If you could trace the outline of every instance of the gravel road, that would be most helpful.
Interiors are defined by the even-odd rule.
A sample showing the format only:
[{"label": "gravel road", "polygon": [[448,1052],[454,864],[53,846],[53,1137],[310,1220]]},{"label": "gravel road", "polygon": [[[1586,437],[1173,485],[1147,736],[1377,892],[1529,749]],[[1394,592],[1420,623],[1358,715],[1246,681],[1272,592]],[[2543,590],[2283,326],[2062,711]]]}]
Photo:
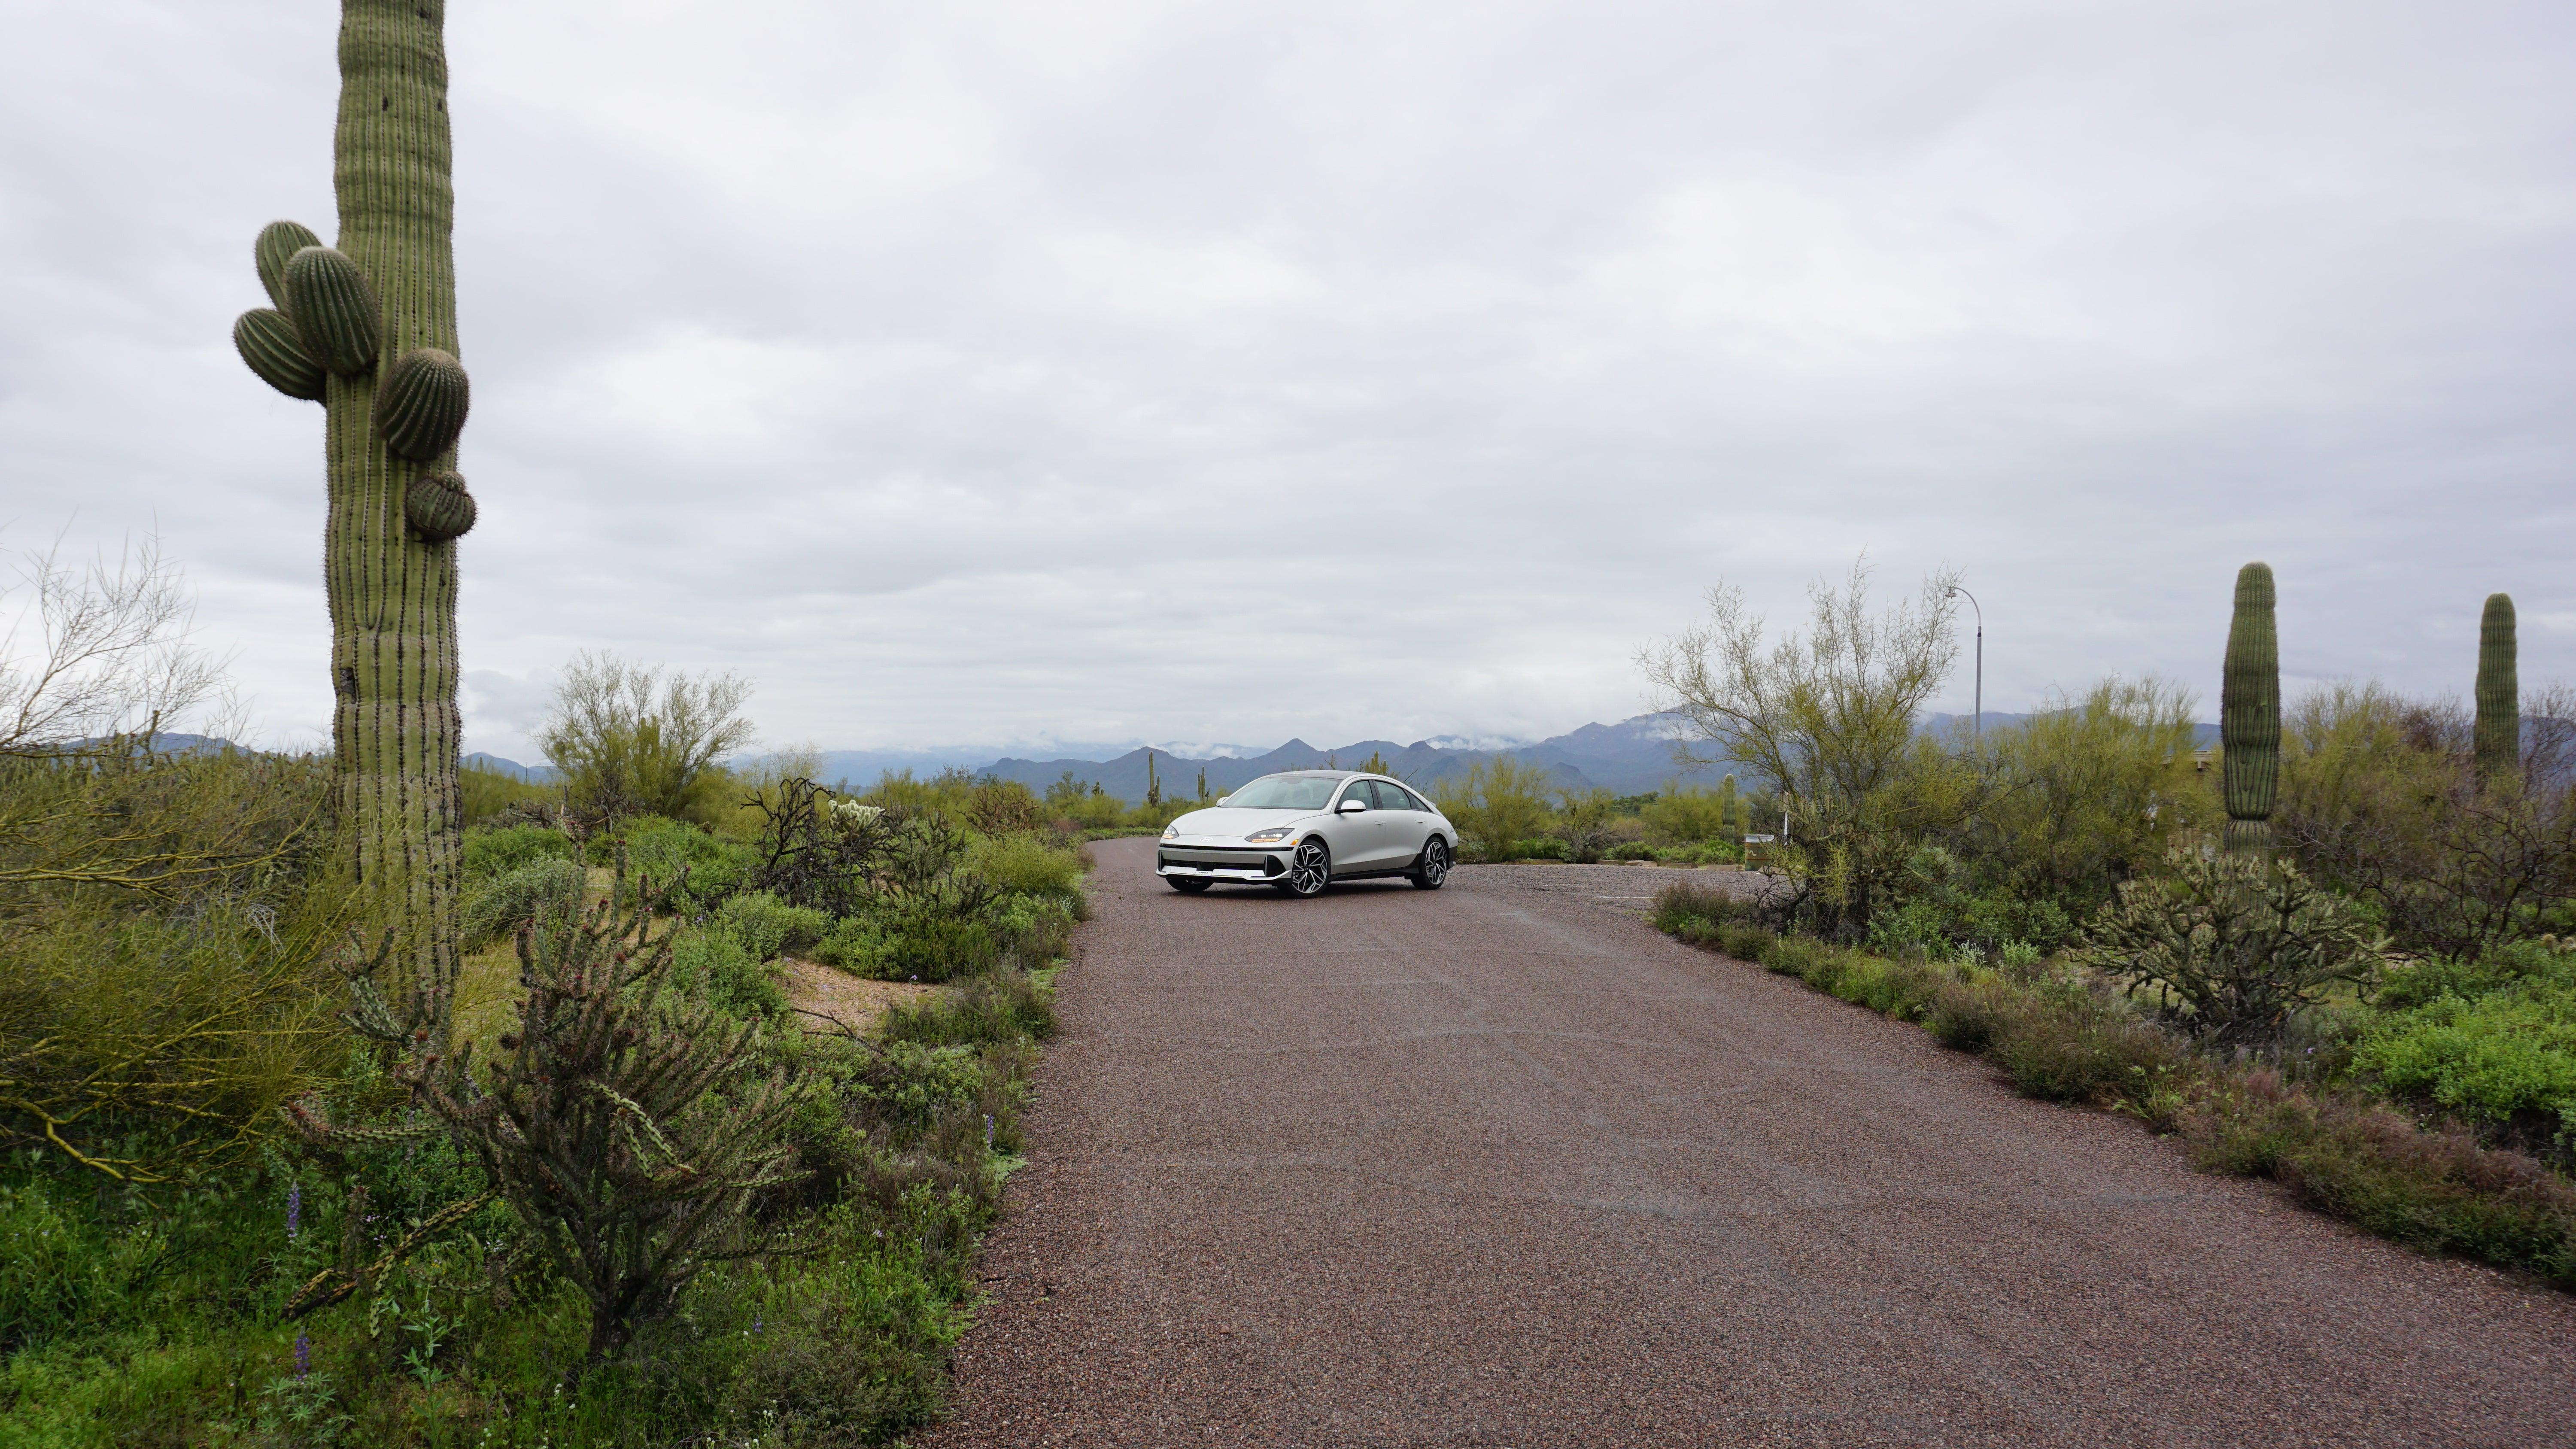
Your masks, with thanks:
[{"label": "gravel road", "polygon": [[1439,893],[1365,882],[1301,903],[1262,890],[1180,897],[1152,877],[1150,840],[1096,844],[1098,909],[1059,985],[1065,1032],[1040,1066],[1031,1153],[985,1259],[991,1302],[958,1352],[956,1417],[916,1442],[940,1447],[1073,1445],[2560,1446],[2576,1444],[2576,1299],[2362,1237],[2256,1183],[2205,1177],[2131,1122],[2016,1098],[1979,1062],[1780,977],[1664,940],[1641,917],[1662,870],[1470,866]]}]

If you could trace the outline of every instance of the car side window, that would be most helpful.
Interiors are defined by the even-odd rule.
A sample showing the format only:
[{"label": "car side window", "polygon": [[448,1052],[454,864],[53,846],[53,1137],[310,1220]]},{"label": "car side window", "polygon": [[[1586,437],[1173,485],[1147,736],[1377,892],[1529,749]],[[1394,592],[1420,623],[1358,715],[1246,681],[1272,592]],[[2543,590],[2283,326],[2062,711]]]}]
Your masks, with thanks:
[{"label": "car side window", "polygon": [[1419,805],[1401,787],[1387,782],[1370,782],[1375,798],[1377,808],[1404,811],[1419,810]]},{"label": "car side window", "polygon": [[1336,805],[1356,800],[1375,808],[1374,796],[1369,792],[1368,781],[1350,781],[1337,799]]}]

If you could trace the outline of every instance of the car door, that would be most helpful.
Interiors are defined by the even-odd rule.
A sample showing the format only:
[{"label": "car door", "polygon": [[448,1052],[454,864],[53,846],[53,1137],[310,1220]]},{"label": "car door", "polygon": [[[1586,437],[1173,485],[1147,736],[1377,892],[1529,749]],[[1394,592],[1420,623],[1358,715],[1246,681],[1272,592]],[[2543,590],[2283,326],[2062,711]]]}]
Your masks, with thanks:
[{"label": "car door", "polygon": [[1372,783],[1378,802],[1381,829],[1385,832],[1385,863],[1389,865],[1409,864],[1420,853],[1431,827],[1431,817],[1424,811],[1422,803],[1401,786],[1384,780]]},{"label": "car door", "polygon": [[[1383,816],[1378,809],[1369,781],[1356,779],[1348,781],[1336,797],[1329,835],[1337,870],[1362,871],[1379,868],[1387,849],[1383,836]],[[1343,814],[1342,805],[1355,801],[1367,808]]]}]

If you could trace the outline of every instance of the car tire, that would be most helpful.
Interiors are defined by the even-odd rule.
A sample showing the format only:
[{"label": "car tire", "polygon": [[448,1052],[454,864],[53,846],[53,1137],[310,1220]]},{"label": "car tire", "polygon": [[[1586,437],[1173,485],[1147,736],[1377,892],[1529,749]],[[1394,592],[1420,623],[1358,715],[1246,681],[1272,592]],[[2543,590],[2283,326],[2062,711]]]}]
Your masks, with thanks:
[{"label": "car tire", "polygon": [[1186,894],[1196,894],[1206,892],[1212,883],[1209,879],[1187,877],[1165,876],[1166,883],[1174,890]]},{"label": "car tire", "polygon": [[1448,846],[1444,840],[1435,835],[1425,845],[1412,871],[1408,873],[1408,880],[1419,890],[1438,890],[1444,884],[1452,865],[1452,857]]},{"label": "car tire", "polygon": [[1274,883],[1277,889],[1288,895],[1303,898],[1319,895],[1331,883],[1332,867],[1329,849],[1320,837],[1310,836],[1298,845],[1290,861],[1286,878]]}]

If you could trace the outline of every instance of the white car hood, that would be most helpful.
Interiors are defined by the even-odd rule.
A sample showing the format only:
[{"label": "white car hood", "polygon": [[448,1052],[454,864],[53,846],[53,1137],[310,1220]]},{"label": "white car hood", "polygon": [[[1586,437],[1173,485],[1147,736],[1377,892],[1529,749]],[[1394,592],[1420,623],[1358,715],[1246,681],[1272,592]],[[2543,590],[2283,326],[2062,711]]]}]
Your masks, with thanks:
[{"label": "white car hood", "polygon": [[1284,826],[1294,826],[1326,818],[1327,812],[1316,810],[1298,810],[1211,808],[1192,812],[1179,817],[1173,822],[1175,844],[1182,840],[1208,844],[1243,844],[1245,836],[1258,831]]}]

